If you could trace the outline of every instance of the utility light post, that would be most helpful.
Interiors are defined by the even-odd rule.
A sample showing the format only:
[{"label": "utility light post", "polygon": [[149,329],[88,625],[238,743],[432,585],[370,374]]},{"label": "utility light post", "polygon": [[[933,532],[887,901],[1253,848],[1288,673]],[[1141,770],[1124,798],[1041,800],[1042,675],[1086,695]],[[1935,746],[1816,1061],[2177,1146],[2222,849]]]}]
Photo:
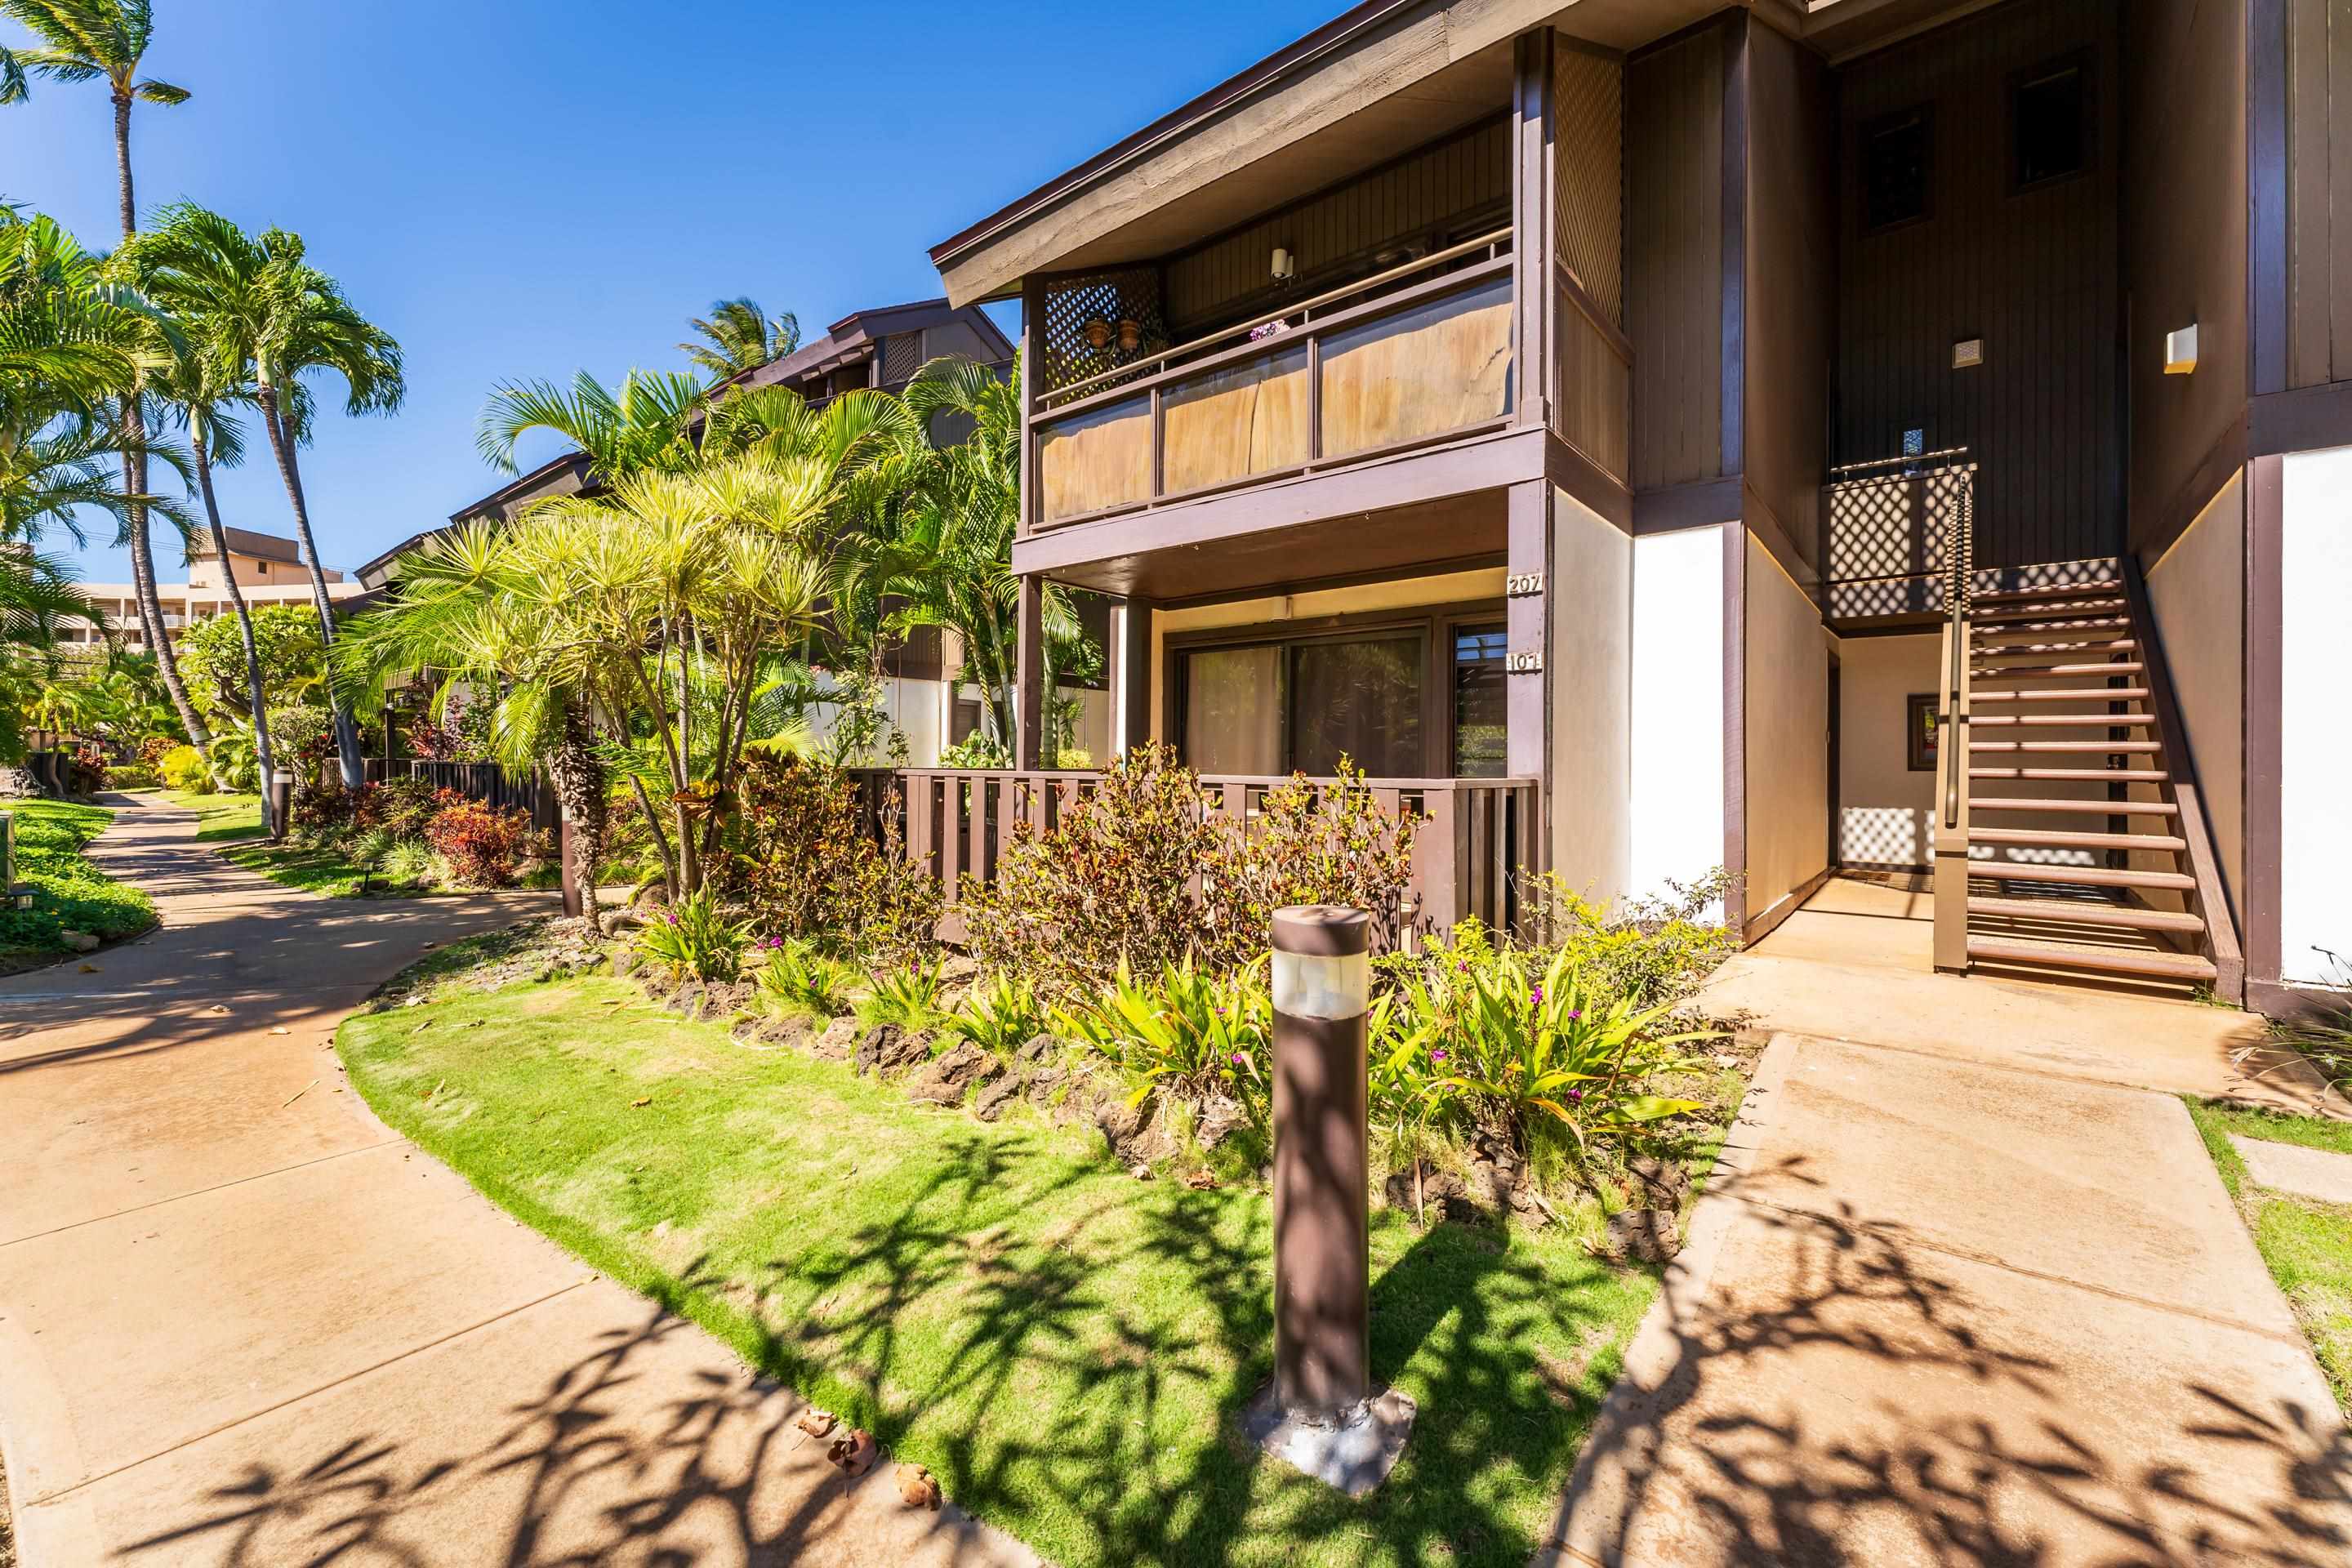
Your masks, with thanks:
[{"label": "utility light post", "polygon": [[1409,1435],[1415,1406],[1396,1390],[1374,1393],[1370,1363],[1368,1037],[1370,919],[1363,911],[1329,906],[1294,906],[1275,912],[1272,936],[1276,1376],[1244,1418],[1250,1434],[1270,1452],[1355,1497],[1370,1491],[1385,1478]]}]

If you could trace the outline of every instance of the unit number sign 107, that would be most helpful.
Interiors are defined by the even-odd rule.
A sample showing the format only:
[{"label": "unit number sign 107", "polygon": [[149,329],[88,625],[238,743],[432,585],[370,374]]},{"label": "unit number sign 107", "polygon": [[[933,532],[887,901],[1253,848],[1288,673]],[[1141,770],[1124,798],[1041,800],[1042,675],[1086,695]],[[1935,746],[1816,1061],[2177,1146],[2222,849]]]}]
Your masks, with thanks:
[{"label": "unit number sign 107", "polygon": [[1512,674],[1539,673],[1543,668],[1542,655],[1540,651],[1509,651],[1506,657],[1506,671]]}]

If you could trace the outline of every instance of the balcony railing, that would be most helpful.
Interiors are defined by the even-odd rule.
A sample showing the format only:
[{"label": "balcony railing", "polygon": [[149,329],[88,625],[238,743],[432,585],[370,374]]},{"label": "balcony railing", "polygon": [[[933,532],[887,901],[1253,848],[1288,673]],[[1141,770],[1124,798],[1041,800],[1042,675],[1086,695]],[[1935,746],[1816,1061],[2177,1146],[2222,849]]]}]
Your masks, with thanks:
[{"label": "balcony railing", "polygon": [[[1047,527],[1270,479],[1497,425],[1507,419],[1514,401],[1513,287],[1504,230],[1298,304],[1270,323],[1235,329],[1156,356],[1160,368],[1137,380],[1132,367],[1048,394],[1032,422],[1035,468],[1031,525]],[[1460,269],[1411,282],[1410,276],[1450,265]]]},{"label": "balcony railing", "polygon": [[[1411,931],[1440,931],[1472,917],[1500,931],[1515,929],[1520,918],[1517,870],[1535,858],[1538,799],[1534,780],[1445,778],[1367,780],[1380,806],[1391,813],[1411,811],[1425,817],[1416,836],[1407,914]],[[972,889],[992,884],[1018,822],[1042,833],[1059,824],[1069,805],[1101,787],[1100,773],[1066,771],[864,770],[857,774],[870,816],[890,803],[901,810],[906,854],[929,868],[941,886],[946,912],[940,934],[951,942],[962,936],[957,905]],[[1201,775],[1202,812],[1252,823],[1269,790],[1291,783],[1286,776]]]}]

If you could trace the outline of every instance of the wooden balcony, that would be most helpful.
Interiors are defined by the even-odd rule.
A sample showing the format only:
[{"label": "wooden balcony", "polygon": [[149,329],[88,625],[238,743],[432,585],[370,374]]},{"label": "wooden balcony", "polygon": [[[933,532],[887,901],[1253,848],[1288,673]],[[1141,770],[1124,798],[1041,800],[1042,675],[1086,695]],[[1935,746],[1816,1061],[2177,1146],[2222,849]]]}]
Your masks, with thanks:
[{"label": "wooden balcony", "polygon": [[[1412,931],[1445,931],[1461,920],[1475,918],[1496,930],[1513,930],[1519,915],[1517,882],[1519,869],[1531,857],[1538,809],[1535,780],[1525,778],[1370,779],[1367,784],[1384,810],[1416,812],[1425,818],[1416,837],[1409,910]],[[929,868],[940,885],[946,908],[940,935],[959,941],[963,929],[956,906],[972,889],[992,883],[1018,823],[1043,833],[1059,823],[1071,803],[1100,788],[1100,773],[1063,771],[864,770],[856,774],[871,815],[892,804],[901,810],[907,855]],[[1268,791],[1292,782],[1278,776],[1201,775],[1202,813],[1254,822]]]},{"label": "wooden balcony", "polygon": [[1029,533],[1301,475],[1507,425],[1515,405],[1514,285],[1506,229],[1306,300],[1261,323],[1246,324],[1126,364],[1039,396],[1030,425],[1034,466],[1025,531]]}]

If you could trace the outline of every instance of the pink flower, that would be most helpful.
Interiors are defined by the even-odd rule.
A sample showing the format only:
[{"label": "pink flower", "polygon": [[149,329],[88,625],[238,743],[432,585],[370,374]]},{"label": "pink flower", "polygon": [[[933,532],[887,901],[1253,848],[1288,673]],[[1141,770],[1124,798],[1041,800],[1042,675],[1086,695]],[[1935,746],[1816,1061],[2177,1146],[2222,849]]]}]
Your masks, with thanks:
[{"label": "pink flower", "polygon": [[1566,1016],[1570,1019],[1580,1019],[1581,1016],[1580,1010],[1571,1009],[1567,1013]]},{"label": "pink flower", "polygon": [[1441,1048],[1432,1051],[1432,1061],[1443,1061],[1448,1058],[1449,1053]]},{"label": "pink flower", "polygon": [[1570,1088],[1567,1092],[1567,1098],[1570,1103],[1580,1103],[1585,1097],[1585,1091],[1580,1089]]},{"label": "pink flower", "polygon": [[1539,983],[1531,987],[1530,995],[1530,1005],[1540,1005],[1544,999],[1544,988]]},{"label": "pink flower", "polygon": [[1231,1064],[1238,1067],[1245,1065],[1246,1059],[1244,1054],[1236,1052],[1230,1057]]}]

